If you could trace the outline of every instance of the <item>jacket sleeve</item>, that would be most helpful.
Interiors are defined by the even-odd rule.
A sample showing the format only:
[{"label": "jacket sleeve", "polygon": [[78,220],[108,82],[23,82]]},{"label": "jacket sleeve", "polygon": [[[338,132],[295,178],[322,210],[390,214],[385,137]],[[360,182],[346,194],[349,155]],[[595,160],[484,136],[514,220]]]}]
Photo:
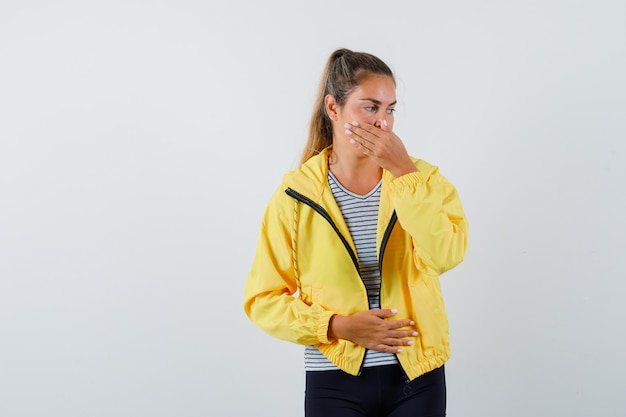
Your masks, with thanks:
[{"label": "jacket sleeve", "polygon": [[299,344],[310,345],[329,342],[327,335],[329,321],[334,312],[328,311],[316,304],[310,305],[303,302],[297,295],[298,285],[293,265],[292,238],[291,233],[292,227],[293,209],[285,209],[285,206],[294,205],[282,190],[278,190],[265,209],[252,265],[246,280],[244,291],[244,311],[253,323],[271,336]]},{"label": "jacket sleeve", "polygon": [[444,176],[440,174],[438,168],[422,162],[416,164],[419,171],[396,178],[391,183],[392,197],[398,220],[402,228],[409,233],[413,240],[415,261],[419,270],[430,275],[438,275],[453,268],[463,260],[467,247],[468,223],[456,189]]}]

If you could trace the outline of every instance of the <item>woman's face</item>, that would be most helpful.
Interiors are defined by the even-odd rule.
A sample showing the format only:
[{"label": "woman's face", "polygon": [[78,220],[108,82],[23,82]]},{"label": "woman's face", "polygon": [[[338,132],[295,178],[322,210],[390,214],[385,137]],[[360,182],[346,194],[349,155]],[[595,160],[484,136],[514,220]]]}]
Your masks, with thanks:
[{"label": "woman's face", "polygon": [[380,127],[386,122],[388,130],[392,130],[394,122],[394,111],[396,103],[396,90],[394,82],[391,77],[377,74],[368,76],[349,94],[343,106],[337,109],[338,123],[340,128],[346,123],[350,123],[356,121],[362,124],[368,124]]}]

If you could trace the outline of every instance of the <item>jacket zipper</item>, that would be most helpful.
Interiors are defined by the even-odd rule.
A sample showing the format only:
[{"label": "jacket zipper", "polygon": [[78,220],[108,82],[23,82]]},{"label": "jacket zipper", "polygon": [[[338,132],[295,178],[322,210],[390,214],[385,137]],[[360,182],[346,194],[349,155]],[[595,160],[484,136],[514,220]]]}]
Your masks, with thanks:
[{"label": "jacket zipper", "polygon": [[[389,239],[392,231],[397,221],[397,215],[394,209],[391,217],[382,239],[380,252],[379,257],[379,268],[381,280],[381,287],[379,290],[379,296],[382,301],[382,286],[383,256]],[[405,383],[409,384],[410,380],[406,372],[398,359],[398,365],[403,375]]]},{"label": "jacket zipper", "polygon": [[380,252],[379,257],[379,269],[381,277],[381,284],[382,282],[382,268],[383,258],[384,252],[393,228],[397,220],[397,215],[394,209],[391,217],[382,239]]},{"label": "jacket zipper", "polygon": [[356,255],[345,238],[340,232],[338,228],[326,210],[318,204],[313,201],[307,197],[297,192],[290,188],[287,188],[285,193],[295,199],[309,206],[329,222],[342,242],[344,246],[348,252],[359,275],[360,276],[358,261],[358,259]]}]

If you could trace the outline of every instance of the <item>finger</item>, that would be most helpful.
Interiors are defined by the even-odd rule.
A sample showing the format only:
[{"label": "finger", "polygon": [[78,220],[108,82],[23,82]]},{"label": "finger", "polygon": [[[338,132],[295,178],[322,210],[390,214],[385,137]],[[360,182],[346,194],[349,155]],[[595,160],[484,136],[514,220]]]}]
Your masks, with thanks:
[{"label": "finger", "polygon": [[394,353],[400,353],[402,352],[402,348],[397,347],[384,344],[379,344],[379,345],[371,347],[371,349],[377,350],[383,352]]},{"label": "finger", "polygon": [[[358,134],[350,128],[346,128],[345,133],[348,138],[349,138],[349,142],[353,145],[357,147],[363,152],[367,154],[371,153],[372,149],[369,148],[374,144],[370,141],[369,141]],[[346,123],[345,127],[346,126],[352,126]]]},{"label": "finger", "polygon": [[375,134],[376,130],[380,129],[375,126],[370,124],[364,123],[360,123],[356,121],[354,121],[350,123],[346,123],[346,128],[349,128],[358,132],[360,131],[365,132],[372,134]]},{"label": "finger", "polygon": [[[393,329],[400,329],[404,327],[409,327],[414,325],[415,324],[413,320],[407,319],[403,319],[405,320],[388,320],[387,323],[388,323],[390,327],[388,328]],[[403,330],[406,331],[412,331],[410,330]]]},{"label": "finger", "polygon": [[363,138],[355,137],[351,137],[350,139],[350,143],[360,149],[365,153],[366,153],[370,150],[365,144],[367,143]]},{"label": "finger", "polygon": [[368,141],[369,142],[374,142],[381,139],[379,135],[380,129],[372,125],[364,124],[360,124],[354,120],[352,123],[346,123],[344,126],[346,129],[345,133],[349,136],[351,135],[355,135]]},{"label": "finger", "polygon": [[349,136],[351,139],[351,143],[360,145],[365,153],[369,155],[378,155],[386,149],[390,144],[390,138],[388,134],[386,134],[379,136],[368,133],[364,131],[359,131],[358,133],[354,131],[349,131],[351,132]]},{"label": "finger", "polygon": [[384,344],[388,345],[389,346],[412,346],[414,343],[414,341],[410,339],[402,338],[394,338],[392,339],[388,339],[384,340]]},{"label": "finger", "polygon": [[392,332],[389,336],[392,338],[397,339],[403,339],[407,338],[416,337],[418,334],[418,332],[414,330],[405,330],[401,331],[396,331]]},{"label": "finger", "polygon": [[371,310],[373,313],[379,317],[383,318],[387,318],[392,317],[397,314],[398,310],[396,309],[380,309],[376,310]]}]

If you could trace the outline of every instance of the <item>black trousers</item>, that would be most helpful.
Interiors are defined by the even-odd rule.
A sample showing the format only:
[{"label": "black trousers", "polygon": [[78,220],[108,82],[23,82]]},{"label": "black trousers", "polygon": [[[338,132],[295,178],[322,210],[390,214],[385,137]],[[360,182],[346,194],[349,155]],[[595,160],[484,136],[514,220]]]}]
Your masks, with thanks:
[{"label": "black trousers", "polygon": [[342,371],[310,371],[306,373],[305,410],[305,417],[444,417],[446,413],[446,388],[444,366],[439,368],[408,382],[398,364],[381,366],[364,368],[359,376],[352,376]]}]

